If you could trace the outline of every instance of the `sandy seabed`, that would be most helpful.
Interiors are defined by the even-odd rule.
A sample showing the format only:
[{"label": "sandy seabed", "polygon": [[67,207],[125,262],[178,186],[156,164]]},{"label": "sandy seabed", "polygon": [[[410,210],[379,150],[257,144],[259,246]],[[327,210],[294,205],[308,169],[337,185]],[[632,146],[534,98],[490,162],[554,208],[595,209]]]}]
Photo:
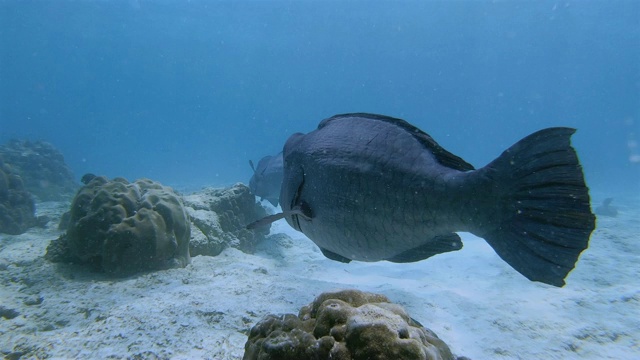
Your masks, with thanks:
[{"label": "sandy seabed", "polygon": [[589,249],[585,251],[563,289],[528,281],[500,259],[484,240],[469,234],[461,234],[465,246],[461,251],[439,255],[427,260],[410,264],[393,264],[388,262],[343,264],[326,259],[312,242],[281,220],[272,226],[272,235],[251,255],[229,248],[217,257],[198,256],[185,268],[143,274],[123,279],[112,279],[77,265],[50,263],[43,258],[49,241],[60,236],[55,224],[69,203],[38,203],[38,215],[48,215],[54,219],[46,229],[33,229],[19,236],[0,235],[0,304],[10,319],[0,316],[0,350],[7,359],[48,358],[73,359],[157,359],[242,359],[249,329],[266,314],[295,313],[324,291],[352,288],[383,294],[403,306],[411,316],[433,331],[450,346],[454,354],[474,359],[640,359],[640,198],[615,202],[621,213],[615,218],[599,218]]}]

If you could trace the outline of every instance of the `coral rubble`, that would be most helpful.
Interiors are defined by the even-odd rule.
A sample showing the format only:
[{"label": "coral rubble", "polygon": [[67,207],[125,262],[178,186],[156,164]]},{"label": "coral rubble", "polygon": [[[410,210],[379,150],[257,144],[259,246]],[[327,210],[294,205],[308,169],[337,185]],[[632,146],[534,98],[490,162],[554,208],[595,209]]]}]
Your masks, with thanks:
[{"label": "coral rubble", "polygon": [[216,256],[226,247],[232,247],[248,253],[252,253],[257,243],[263,240],[269,233],[269,227],[252,230],[246,229],[246,225],[267,215],[263,207],[258,204],[246,185],[238,183],[231,187],[225,188],[207,188],[200,192],[182,197],[192,222],[192,237],[190,243],[190,252],[192,256],[201,255]]}]

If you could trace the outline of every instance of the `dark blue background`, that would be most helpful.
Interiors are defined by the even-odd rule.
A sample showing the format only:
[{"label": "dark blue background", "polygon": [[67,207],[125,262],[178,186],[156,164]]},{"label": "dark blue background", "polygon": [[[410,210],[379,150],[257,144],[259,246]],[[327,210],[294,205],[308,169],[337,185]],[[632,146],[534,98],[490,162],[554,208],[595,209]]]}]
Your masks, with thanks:
[{"label": "dark blue background", "polygon": [[339,2],[279,1],[225,2],[203,1],[0,1],[0,143],[12,138],[46,139],[61,149],[78,178],[85,172],[130,178],[147,177],[172,185],[219,185],[248,180],[251,172],[247,162],[278,151],[292,132],[312,130],[322,118],[345,112],[374,112],[404,118],[431,134],[444,147],[477,166],[484,165],[517,140],[531,132],[549,126],[571,126],[580,129],[574,138],[591,187],[617,193],[640,190],[640,162],[630,158],[640,154],[633,141],[640,141],[640,1],[569,1]]}]

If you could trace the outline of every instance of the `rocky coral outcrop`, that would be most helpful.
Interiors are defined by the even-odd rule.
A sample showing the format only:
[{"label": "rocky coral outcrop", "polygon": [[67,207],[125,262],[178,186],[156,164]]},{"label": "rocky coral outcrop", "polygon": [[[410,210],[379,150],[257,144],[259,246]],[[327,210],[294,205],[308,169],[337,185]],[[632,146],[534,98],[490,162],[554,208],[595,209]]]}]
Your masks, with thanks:
[{"label": "rocky coral outcrop", "polygon": [[298,315],[288,314],[280,316],[268,315],[251,329],[248,340],[245,345],[244,360],[276,360],[323,359],[348,360],[382,359],[407,360],[451,360],[456,359],[447,345],[432,332],[411,318],[401,306],[392,303],[385,296],[356,290],[323,293],[309,305],[302,308]]},{"label": "rocky coral outcrop", "polygon": [[0,233],[12,234],[13,235],[21,234],[31,227],[37,224],[37,220],[35,214],[35,206],[34,201],[30,194],[25,188],[21,177],[17,174],[13,173],[10,166],[6,164],[0,158]]},{"label": "rocky coral outcrop", "polygon": [[191,256],[202,255],[216,256],[227,247],[233,247],[247,253],[253,253],[258,242],[262,241],[269,233],[269,227],[252,230],[246,229],[246,225],[267,215],[265,209],[257,203],[247,186],[240,182],[228,188],[207,188],[193,194],[183,196],[184,203],[192,223],[190,247]]},{"label": "rocky coral outcrop", "polygon": [[51,201],[66,200],[72,197],[79,186],[74,180],[74,175],[65,162],[62,153],[48,142],[40,141],[12,140],[4,145],[0,145],[0,156],[6,164],[11,164],[12,172],[22,178],[26,189],[42,201]]},{"label": "rocky coral outcrop", "polygon": [[190,261],[189,249],[190,229],[190,222],[181,200],[172,189],[148,179],[140,179],[131,183],[121,177],[109,180],[105,177],[100,176],[93,178],[79,190],[71,205],[67,232],[50,244],[47,250],[47,259],[56,262],[69,262],[88,263],[103,271],[118,276],[128,275],[141,271],[162,269],[186,266]]}]

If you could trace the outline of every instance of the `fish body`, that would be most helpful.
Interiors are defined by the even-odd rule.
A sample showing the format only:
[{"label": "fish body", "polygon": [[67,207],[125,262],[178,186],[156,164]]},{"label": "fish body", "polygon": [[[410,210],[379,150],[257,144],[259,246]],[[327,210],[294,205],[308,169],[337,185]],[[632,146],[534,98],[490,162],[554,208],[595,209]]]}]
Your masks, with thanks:
[{"label": "fish body", "polygon": [[553,128],[542,130],[521,140],[484,168],[478,169],[442,148],[427,134],[403,120],[372,114],[357,113],[334,116],[321,122],[316,130],[309,133],[292,135],[284,147],[284,175],[280,198],[283,214],[289,224],[315,242],[329,259],[347,262],[351,260],[406,262],[420,261],[434,255],[463,248],[457,232],[464,231],[473,233],[487,240],[501,258],[529,279],[559,286],[564,285],[564,279],[588,244],[589,237],[596,223],[590,208],[588,191],[575,151],[570,145],[570,137],[576,130],[567,128]]},{"label": "fish body", "polygon": [[263,200],[265,199],[271,203],[274,207],[278,205],[283,175],[283,156],[281,152],[274,156],[265,156],[258,162],[258,166],[255,168],[250,160],[250,164],[254,172],[249,183],[249,187],[252,193]]}]

